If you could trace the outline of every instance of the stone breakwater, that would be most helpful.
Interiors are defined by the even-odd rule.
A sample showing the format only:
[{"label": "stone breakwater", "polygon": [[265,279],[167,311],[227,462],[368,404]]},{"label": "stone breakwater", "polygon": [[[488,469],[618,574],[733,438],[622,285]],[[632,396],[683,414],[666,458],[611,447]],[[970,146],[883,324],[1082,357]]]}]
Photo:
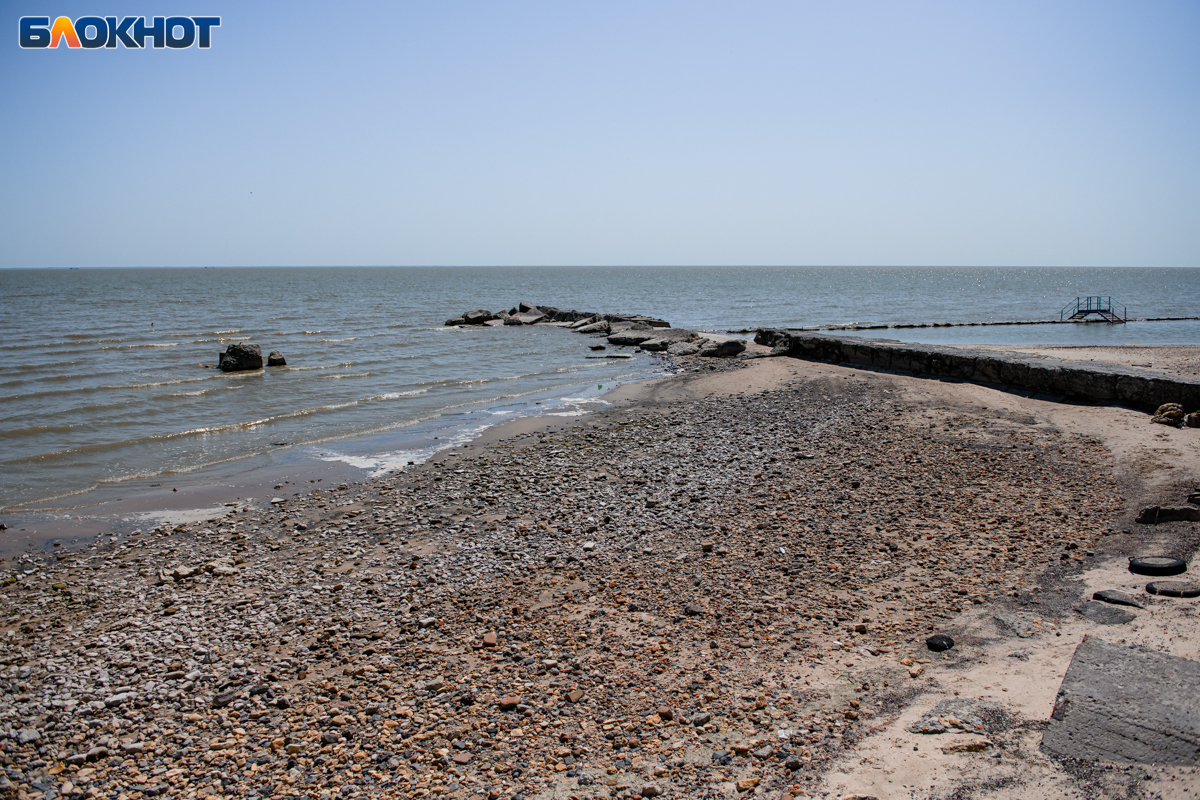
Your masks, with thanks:
[{"label": "stone breakwater", "polygon": [[665,320],[639,315],[628,315],[559,309],[551,306],[538,306],[529,302],[523,302],[507,312],[492,313],[486,310],[469,311],[458,317],[447,320],[445,326],[514,326],[544,324],[560,326],[583,334],[606,337],[609,344],[621,347],[634,347],[647,352],[666,352],[674,356],[732,357],[746,350],[745,342],[739,339],[674,328]]},{"label": "stone breakwater", "polygon": [[[309,483],[217,518],[68,551],[25,555],[0,565],[0,740],[0,790],[34,797],[483,798],[727,797],[754,788],[774,797],[813,786],[828,763],[896,717],[908,699],[934,685],[924,664],[955,664],[963,647],[933,656],[922,641],[972,606],[1008,609],[1015,591],[1039,575],[1081,568],[1120,502],[1098,443],[1001,413],[929,408],[900,399],[885,380],[862,383],[822,378],[746,395],[704,397],[706,383],[689,399],[603,412],[549,434],[526,434],[365,483],[309,490]],[[666,384],[680,387],[756,363],[707,360]],[[1013,606],[1014,623],[1052,630],[1055,616]]]},{"label": "stone breakwater", "polygon": [[1200,410],[1200,381],[1168,376],[1163,373],[1106,363],[1065,361],[968,348],[872,341],[857,337],[841,337],[776,329],[759,329],[754,342],[773,348],[773,354],[833,363],[839,363],[982,383],[1006,385],[1034,391],[1119,404],[1150,410],[1168,403],[1177,403],[1188,409]]}]

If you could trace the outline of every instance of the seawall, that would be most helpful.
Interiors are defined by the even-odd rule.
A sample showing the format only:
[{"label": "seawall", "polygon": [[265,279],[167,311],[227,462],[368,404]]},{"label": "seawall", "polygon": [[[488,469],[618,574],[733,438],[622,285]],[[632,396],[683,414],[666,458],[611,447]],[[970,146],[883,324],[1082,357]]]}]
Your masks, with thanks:
[{"label": "seawall", "polygon": [[1180,403],[1189,411],[1200,410],[1200,381],[1169,376],[1163,373],[1111,364],[1091,362],[1084,363],[1032,357],[1024,354],[931,345],[881,342],[852,336],[836,336],[778,329],[760,329],[755,336],[755,343],[772,347],[775,354],[831,363],[841,363],[979,383],[998,384],[1034,391],[1152,410],[1165,403]]}]

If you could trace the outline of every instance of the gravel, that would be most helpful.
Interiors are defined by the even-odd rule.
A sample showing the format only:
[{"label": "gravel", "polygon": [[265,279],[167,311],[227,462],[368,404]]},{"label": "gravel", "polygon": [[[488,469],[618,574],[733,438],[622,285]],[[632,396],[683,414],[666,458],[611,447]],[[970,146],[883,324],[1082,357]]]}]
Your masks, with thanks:
[{"label": "gravel", "polygon": [[[925,636],[947,628],[962,609],[1010,595],[1050,566],[1081,565],[1119,499],[1096,442],[1015,420],[952,409],[935,420],[876,385],[818,379],[759,393],[643,404],[582,418],[546,435],[526,434],[374,480],[288,495],[202,523],[155,530],[75,551],[25,555],[0,565],[5,622],[0,653],[0,735],[4,773],[15,789],[50,797],[490,797],[717,797],[731,791],[809,785],[833,757],[890,718],[920,681]],[[739,368],[737,362],[697,362],[687,369],[702,374]],[[819,666],[838,674],[837,685],[815,686],[807,677]]]}]

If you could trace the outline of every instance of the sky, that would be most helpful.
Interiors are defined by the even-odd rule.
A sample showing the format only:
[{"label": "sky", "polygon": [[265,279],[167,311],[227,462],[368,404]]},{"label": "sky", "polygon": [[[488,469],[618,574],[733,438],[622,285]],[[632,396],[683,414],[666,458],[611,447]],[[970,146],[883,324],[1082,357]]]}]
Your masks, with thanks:
[{"label": "sky", "polygon": [[[124,266],[387,265],[857,265],[1200,266],[1200,2],[1010,1],[983,2],[728,2],[636,0],[530,2],[275,2],[0,2],[0,217],[0,268]],[[19,18],[23,16],[221,16],[208,50],[20,49]]]}]

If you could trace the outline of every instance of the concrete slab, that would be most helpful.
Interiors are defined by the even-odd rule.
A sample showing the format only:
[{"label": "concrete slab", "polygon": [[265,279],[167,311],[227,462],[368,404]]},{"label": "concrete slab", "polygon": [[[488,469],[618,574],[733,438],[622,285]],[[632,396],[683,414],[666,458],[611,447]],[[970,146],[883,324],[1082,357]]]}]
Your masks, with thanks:
[{"label": "concrete slab", "polygon": [[1166,765],[1200,765],[1200,662],[1148,650],[1115,645],[1089,636],[1078,646],[1060,688],[1042,746],[1047,752],[1062,757]]}]

